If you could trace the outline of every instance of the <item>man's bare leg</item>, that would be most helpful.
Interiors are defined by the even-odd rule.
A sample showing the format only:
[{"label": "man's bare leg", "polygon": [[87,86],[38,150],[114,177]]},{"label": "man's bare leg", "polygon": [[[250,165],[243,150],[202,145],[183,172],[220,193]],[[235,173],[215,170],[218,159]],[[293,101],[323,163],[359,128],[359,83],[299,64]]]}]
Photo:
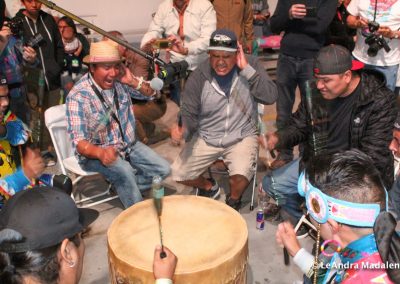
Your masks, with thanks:
[{"label": "man's bare leg", "polygon": [[245,190],[249,184],[249,182],[247,178],[241,175],[234,175],[229,177],[230,191],[231,191],[230,195],[231,199],[238,200],[240,199]]}]

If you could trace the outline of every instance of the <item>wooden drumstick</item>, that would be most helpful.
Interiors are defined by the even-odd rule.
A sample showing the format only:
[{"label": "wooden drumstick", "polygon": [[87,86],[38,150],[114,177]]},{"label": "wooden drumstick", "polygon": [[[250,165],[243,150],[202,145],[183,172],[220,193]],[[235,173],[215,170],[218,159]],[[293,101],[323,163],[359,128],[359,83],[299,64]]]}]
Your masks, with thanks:
[{"label": "wooden drumstick", "polygon": [[290,260],[288,252],[286,248],[283,248],[284,259],[284,263],[287,267],[290,263]]},{"label": "wooden drumstick", "polygon": [[164,195],[164,189],[162,185],[161,184],[161,177],[157,176],[153,177],[152,189],[153,193],[153,201],[158,217],[159,231],[160,237],[161,249],[160,258],[164,258],[167,256],[164,250],[163,241],[163,237],[161,221],[162,209],[162,198]]}]

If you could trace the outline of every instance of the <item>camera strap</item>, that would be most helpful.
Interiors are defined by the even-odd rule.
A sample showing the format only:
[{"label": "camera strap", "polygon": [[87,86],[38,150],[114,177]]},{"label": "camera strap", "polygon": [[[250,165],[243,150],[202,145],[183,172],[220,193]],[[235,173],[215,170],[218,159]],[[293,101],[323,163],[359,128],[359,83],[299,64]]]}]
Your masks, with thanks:
[{"label": "camera strap", "polygon": [[[124,143],[126,142],[124,138],[124,133],[120,122],[117,116],[110,106],[107,104],[104,98],[98,89],[94,84],[90,78],[89,81],[89,82],[92,89],[101,102],[106,111],[106,113],[110,113],[111,117],[117,122],[119,129],[121,137]],[[113,96],[114,104],[117,110],[119,109],[119,105],[118,96],[114,90],[113,91]]]},{"label": "camera strap", "polygon": [[373,21],[374,23],[376,20],[377,8],[377,4],[378,0],[375,0],[374,14]]}]

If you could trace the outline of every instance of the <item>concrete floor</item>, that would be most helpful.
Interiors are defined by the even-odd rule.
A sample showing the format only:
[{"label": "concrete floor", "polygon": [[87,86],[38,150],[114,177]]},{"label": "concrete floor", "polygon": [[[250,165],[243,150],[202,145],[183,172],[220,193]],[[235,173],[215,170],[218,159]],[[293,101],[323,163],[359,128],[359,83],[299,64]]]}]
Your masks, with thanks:
[{"label": "concrete floor", "polygon": [[[247,284],[291,283],[302,278],[302,274],[294,264],[286,267],[283,263],[283,255],[282,250],[275,244],[275,236],[276,226],[267,222],[265,224],[265,229],[261,231],[256,229],[256,214],[257,204],[255,203],[255,210],[251,212],[249,208],[251,199],[252,189],[250,185],[243,198],[243,206],[240,211],[241,216],[243,217],[247,224],[249,235],[248,243],[249,245],[249,254],[247,280]],[[122,208],[118,199],[92,207],[100,212],[100,216],[92,225],[85,239],[86,246],[86,250],[83,274],[80,283],[85,284],[96,284],[109,283],[108,257],[107,254],[107,230],[111,223],[118,214],[122,212]],[[182,146],[178,147],[172,146],[171,141],[168,139],[151,146],[155,151],[172,163],[174,159],[180,151]],[[94,177],[86,178],[81,181],[76,188],[78,192],[85,190],[85,192],[94,192],[107,188],[107,184],[99,175]],[[165,181],[166,191],[166,195],[177,194],[194,194],[193,189],[177,184],[168,177]],[[176,120],[176,116],[178,109],[176,105],[169,100],[167,114],[157,123],[158,127],[167,129],[169,125]],[[272,131],[274,127],[275,115],[275,105],[265,107],[264,121],[266,122],[268,131]],[[223,189],[228,189],[227,175],[214,175]],[[312,243],[311,239],[306,239],[302,241],[306,247],[311,247]],[[264,172],[260,171],[257,174],[257,182],[263,177]],[[265,151],[260,151],[260,159],[265,161]],[[225,192],[218,198],[223,203],[225,199]],[[59,172],[56,166],[48,171]],[[257,195],[254,200],[257,201]]]}]

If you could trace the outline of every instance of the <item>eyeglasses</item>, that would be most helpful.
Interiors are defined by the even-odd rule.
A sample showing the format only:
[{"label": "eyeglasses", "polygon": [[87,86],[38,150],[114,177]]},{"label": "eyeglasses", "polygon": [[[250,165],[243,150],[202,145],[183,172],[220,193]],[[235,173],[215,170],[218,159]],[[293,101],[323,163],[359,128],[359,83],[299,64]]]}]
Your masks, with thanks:
[{"label": "eyeglasses", "polygon": [[231,40],[224,40],[220,39],[218,40],[214,39],[210,39],[210,46],[218,46],[232,48],[237,48],[236,43],[235,41]]}]

